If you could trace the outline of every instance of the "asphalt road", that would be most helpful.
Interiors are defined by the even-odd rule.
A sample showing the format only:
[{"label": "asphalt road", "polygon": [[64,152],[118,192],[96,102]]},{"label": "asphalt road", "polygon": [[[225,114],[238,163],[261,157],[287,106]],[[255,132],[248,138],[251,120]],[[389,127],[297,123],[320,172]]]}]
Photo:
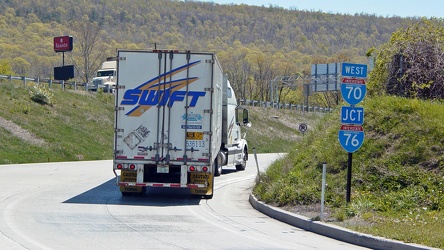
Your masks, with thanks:
[{"label": "asphalt road", "polygon": [[[115,182],[111,161],[72,162],[36,164],[0,165],[0,249],[235,249],[359,249],[359,247],[314,234],[275,220],[253,209],[248,199],[258,169],[252,154],[245,171],[237,172],[233,169],[225,169],[223,174],[215,179],[215,191],[213,199],[209,200],[194,198],[184,189],[148,189],[146,195],[141,197],[122,197]],[[263,169],[279,155],[273,154],[262,154],[258,156],[259,167]]]}]

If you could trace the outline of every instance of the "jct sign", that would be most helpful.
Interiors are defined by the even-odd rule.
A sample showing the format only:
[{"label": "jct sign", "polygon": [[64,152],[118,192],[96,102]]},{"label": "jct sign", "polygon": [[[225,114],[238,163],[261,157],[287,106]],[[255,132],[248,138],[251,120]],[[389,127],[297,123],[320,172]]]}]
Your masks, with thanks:
[{"label": "jct sign", "polygon": [[59,37],[54,37],[54,51],[57,52],[61,52],[72,51],[73,47],[73,37],[71,36],[61,36]]}]

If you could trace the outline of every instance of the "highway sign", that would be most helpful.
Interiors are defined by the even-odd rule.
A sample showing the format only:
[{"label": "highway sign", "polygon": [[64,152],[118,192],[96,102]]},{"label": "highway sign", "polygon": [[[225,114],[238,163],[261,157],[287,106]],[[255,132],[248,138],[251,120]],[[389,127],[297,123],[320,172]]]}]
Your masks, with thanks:
[{"label": "highway sign", "polygon": [[367,65],[363,64],[356,64],[346,63],[342,63],[342,68],[341,75],[345,77],[359,77],[363,78],[367,77]]},{"label": "highway sign", "polygon": [[364,108],[360,107],[341,106],[341,123],[344,124],[349,124],[362,125],[364,121]]},{"label": "highway sign", "polygon": [[338,138],[341,145],[348,153],[352,153],[358,150],[361,146],[364,140],[364,131],[362,127],[363,126],[351,125],[342,125],[340,131],[339,129]]},{"label": "highway sign", "polygon": [[363,79],[348,78],[344,78],[342,79],[341,90],[341,94],[343,98],[347,103],[351,105],[355,105],[361,102],[365,96],[366,94],[366,89],[365,80]]}]

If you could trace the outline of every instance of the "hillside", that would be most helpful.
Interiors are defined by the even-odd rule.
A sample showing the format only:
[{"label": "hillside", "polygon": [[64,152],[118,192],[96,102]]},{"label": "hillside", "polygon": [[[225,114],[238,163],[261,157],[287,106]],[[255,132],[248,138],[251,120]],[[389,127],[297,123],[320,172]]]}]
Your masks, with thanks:
[{"label": "hillside", "polygon": [[31,77],[49,78],[53,76],[53,67],[62,65],[62,54],[53,52],[53,37],[71,35],[74,39],[73,51],[65,54],[65,65],[75,65],[76,75],[74,80],[80,83],[89,82],[97,69],[106,57],[115,56],[116,48],[135,49],[172,49],[217,52],[222,65],[232,81],[233,86],[240,98],[266,100],[269,93],[268,85],[276,76],[289,75],[308,75],[312,63],[321,63],[350,61],[358,63],[367,63],[366,52],[373,47],[377,47],[389,40],[392,33],[417,21],[411,18],[389,17],[361,14],[349,15],[333,14],[311,11],[288,10],[276,7],[262,7],[243,5],[220,5],[209,2],[164,0],[81,1],[71,0],[50,1],[20,0],[0,1],[0,74],[25,75]]}]

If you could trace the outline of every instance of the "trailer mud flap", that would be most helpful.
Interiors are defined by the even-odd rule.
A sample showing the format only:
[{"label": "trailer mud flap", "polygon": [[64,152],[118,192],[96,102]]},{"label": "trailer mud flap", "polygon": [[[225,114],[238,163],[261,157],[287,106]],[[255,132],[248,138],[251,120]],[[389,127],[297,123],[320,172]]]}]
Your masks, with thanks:
[{"label": "trailer mud flap", "polygon": [[213,193],[213,177],[212,173],[192,173],[191,172],[190,177],[191,184],[204,184],[207,186],[203,188],[195,188],[191,189],[191,194],[196,195],[202,195],[206,196],[214,194]]},{"label": "trailer mud flap", "polygon": [[[134,184],[137,180],[137,172],[132,171],[128,171],[122,170],[121,172],[120,181],[123,182],[134,182]],[[142,187],[130,186],[120,186],[120,191],[123,193],[140,193],[143,191]]]}]

